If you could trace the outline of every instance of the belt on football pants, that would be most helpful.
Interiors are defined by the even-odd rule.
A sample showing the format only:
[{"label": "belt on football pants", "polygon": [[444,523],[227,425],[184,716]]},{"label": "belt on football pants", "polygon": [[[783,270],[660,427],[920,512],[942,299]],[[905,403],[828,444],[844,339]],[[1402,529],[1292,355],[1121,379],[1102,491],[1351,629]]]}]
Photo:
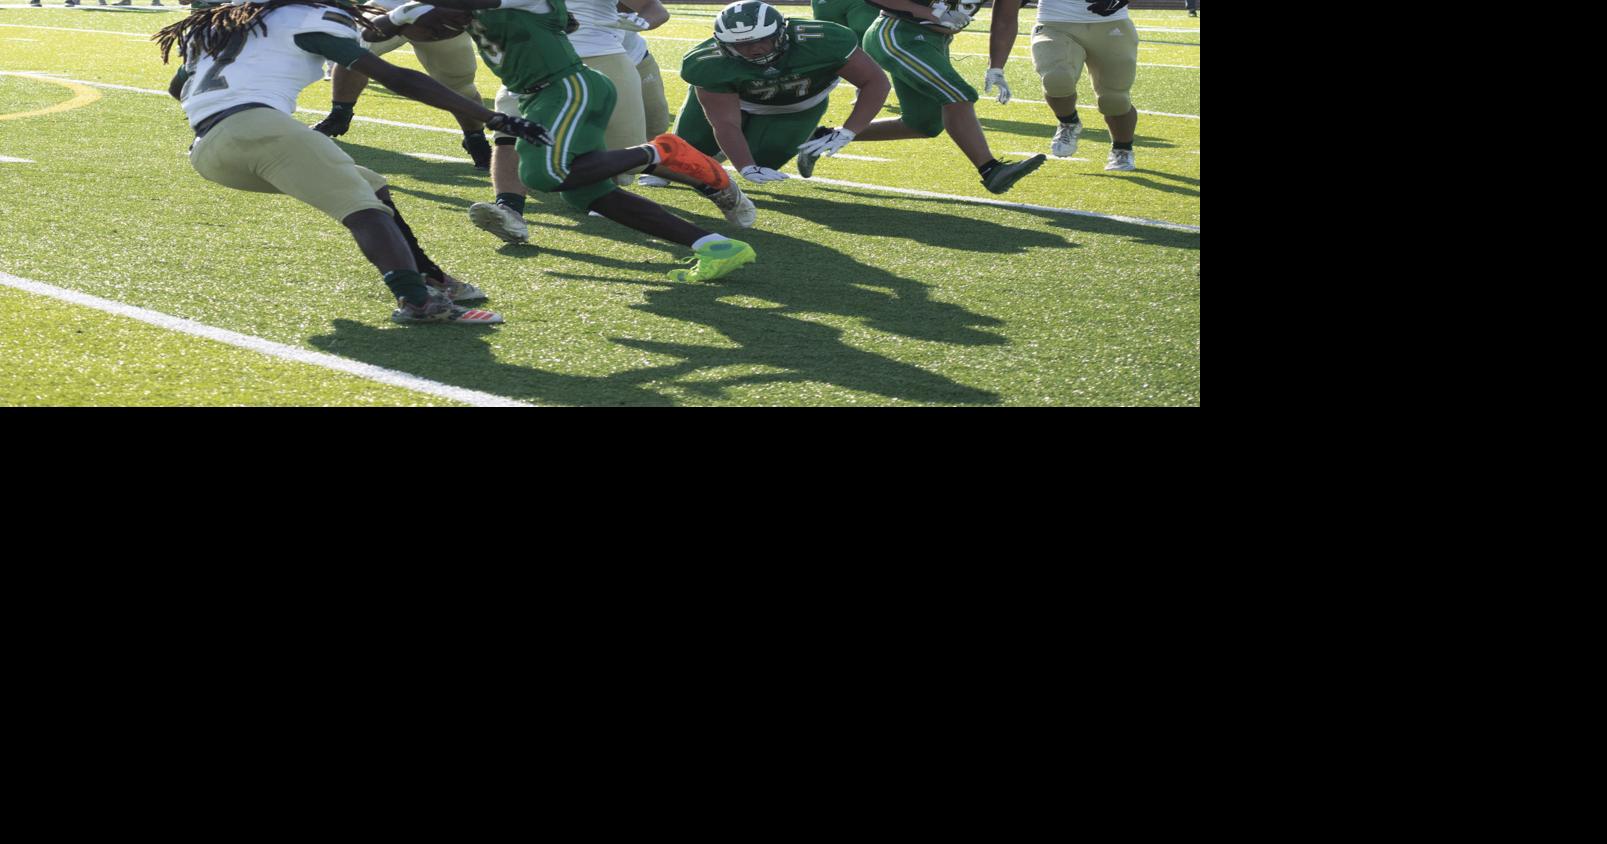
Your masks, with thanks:
[{"label": "belt on football pants", "polygon": [[266,104],[258,103],[246,103],[222,110],[205,118],[194,127],[195,134],[198,139],[202,137],[224,119],[236,113],[246,110],[257,108],[272,108]]}]

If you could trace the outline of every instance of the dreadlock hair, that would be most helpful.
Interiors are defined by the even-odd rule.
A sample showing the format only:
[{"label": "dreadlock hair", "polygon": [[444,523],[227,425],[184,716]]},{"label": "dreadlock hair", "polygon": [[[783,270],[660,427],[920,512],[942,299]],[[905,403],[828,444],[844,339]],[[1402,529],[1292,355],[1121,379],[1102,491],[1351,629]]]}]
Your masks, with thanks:
[{"label": "dreadlock hair", "polygon": [[[387,10],[351,0],[270,0],[270,2],[239,5],[225,4],[196,9],[179,21],[160,30],[150,38],[162,49],[162,60],[165,65],[175,44],[180,46],[181,58],[191,58],[187,54],[199,49],[200,53],[215,58],[237,37],[242,37],[255,28],[267,35],[267,27],[263,19],[268,13],[279,8],[295,5],[329,5],[348,11],[383,15]],[[378,38],[384,35],[362,15],[353,15],[361,28]]]}]

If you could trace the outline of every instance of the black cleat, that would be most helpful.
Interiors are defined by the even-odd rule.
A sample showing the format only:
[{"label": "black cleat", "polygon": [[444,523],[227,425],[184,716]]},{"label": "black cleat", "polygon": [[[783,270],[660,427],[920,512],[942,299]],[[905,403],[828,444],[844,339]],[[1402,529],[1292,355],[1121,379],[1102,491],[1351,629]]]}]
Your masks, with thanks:
[{"label": "black cleat", "polygon": [[1008,163],[1002,162],[982,178],[982,184],[992,193],[1001,194],[1007,191],[1019,180],[1039,168],[1046,161],[1046,156],[1039,154],[1020,162]]}]

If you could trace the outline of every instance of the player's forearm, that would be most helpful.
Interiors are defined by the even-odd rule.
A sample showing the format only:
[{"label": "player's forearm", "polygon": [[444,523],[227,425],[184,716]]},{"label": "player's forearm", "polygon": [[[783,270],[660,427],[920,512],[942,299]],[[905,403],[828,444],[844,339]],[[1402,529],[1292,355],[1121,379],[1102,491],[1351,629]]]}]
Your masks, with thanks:
[{"label": "player's forearm", "polygon": [[996,0],[990,25],[990,67],[1003,68],[1010,55],[1017,37],[1019,10],[1019,0]]},{"label": "player's forearm", "polygon": [[732,165],[739,171],[745,167],[755,164],[751,151],[742,132],[740,122],[710,121],[717,143]]},{"label": "player's forearm", "polygon": [[842,127],[857,135],[865,130],[873,121],[881,110],[891,89],[890,84],[885,76],[880,76],[859,87],[859,95],[850,115]]},{"label": "player's forearm", "polygon": [[369,73],[371,77],[393,91],[423,103],[481,123],[491,120],[495,113],[482,105],[462,97],[421,72],[387,65],[392,70],[382,76]]}]

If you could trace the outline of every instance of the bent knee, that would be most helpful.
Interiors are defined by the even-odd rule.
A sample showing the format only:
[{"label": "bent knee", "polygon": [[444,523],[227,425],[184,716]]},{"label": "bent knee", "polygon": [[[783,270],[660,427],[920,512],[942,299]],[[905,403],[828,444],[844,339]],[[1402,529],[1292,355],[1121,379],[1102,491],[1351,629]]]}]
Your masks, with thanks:
[{"label": "bent knee", "polygon": [[1116,117],[1123,116],[1132,111],[1132,103],[1129,94],[1125,93],[1099,94],[1097,103],[1099,113],[1109,117]]},{"label": "bent knee", "polygon": [[1044,92],[1048,97],[1064,98],[1076,96],[1078,77],[1069,67],[1055,67],[1040,75]]}]

